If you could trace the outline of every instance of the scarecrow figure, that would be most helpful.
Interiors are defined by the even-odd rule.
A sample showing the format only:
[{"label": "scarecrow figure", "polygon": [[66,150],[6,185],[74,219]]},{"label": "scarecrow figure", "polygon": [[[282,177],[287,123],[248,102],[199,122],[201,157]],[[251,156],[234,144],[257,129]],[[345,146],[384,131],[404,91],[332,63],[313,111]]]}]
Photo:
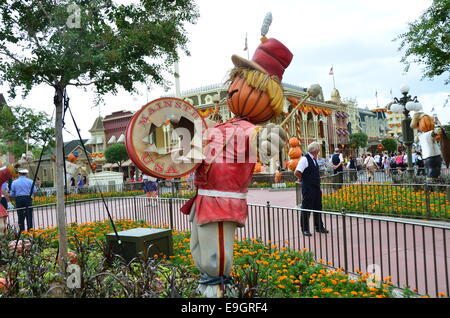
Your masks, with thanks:
[{"label": "scarecrow figure", "polygon": [[271,16],[267,15],[263,29],[261,42],[251,61],[235,55],[231,56],[235,67],[230,73],[227,103],[235,118],[219,124],[208,130],[206,147],[202,164],[197,168],[194,181],[197,187],[197,195],[186,203],[180,211],[189,215],[192,223],[191,244],[191,253],[195,264],[202,274],[198,289],[200,293],[206,297],[223,297],[231,282],[230,274],[233,266],[233,251],[236,227],[243,227],[247,218],[247,187],[251,181],[255,165],[258,160],[265,164],[280,151],[287,141],[287,134],[281,127],[267,122],[275,116],[281,113],[284,101],[284,93],[281,82],[285,70],[294,56],[282,43],[275,39],[266,37]]},{"label": "scarecrow figure", "polygon": [[443,136],[443,131],[441,127],[436,128],[432,117],[421,112],[416,112],[413,116],[410,127],[418,130],[418,137],[422,151],[422,156],[425,161],[426,174],[426,182],[435,182],[440,175],[442,163],[442,152],[438,142]]},{"label": "scarecrow figure", "polygon": [[[0,189],[3,184],[4,183],[13,178],[19,177],[18,176],[18,169],[20,168],[20,164],[18,163],[14,165],[11,164],[6,167],[0,168]],[[8,213],[7,211],[1,203],[0,206],[0,236],[3,236],[5,234],[7,227],[7,221]]]}]

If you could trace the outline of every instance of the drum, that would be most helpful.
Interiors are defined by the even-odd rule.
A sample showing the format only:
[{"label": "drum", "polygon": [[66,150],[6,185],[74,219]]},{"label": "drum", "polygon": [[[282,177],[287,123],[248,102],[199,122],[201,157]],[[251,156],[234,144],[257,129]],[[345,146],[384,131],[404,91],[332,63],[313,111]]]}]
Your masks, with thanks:
[{"label": "drum", "polygon": [[179,178],[192,172],[200,165],[203,159],[202,151],[204,146],[202,138],[203,134],[207,128],[205,121],[193,106],[183,100],[176,98],[159,98],[145,105],[135,114],[127,126],[126,135],[126,148],[132,162],[144,173],[151,176],[164,179]]}]

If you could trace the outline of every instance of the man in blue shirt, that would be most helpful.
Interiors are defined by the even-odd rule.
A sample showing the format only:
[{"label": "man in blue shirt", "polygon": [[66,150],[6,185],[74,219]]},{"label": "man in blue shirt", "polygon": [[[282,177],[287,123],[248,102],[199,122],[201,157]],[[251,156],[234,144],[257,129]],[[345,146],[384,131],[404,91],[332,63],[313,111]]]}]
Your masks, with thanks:
[{"label": "man in blue shirt", "polygon": [[27,177],[28,173],[28,169],[22,169],[17,172],[19,172],[19,178],[14,181],[11,186],[10,196],[15,197],[16,201],[16,208],[17,209],[19,227],[20,231],[24,231],[25,227],[25,218],[27,222],[27,230],[33,229],[33,219],[32,198],[30,194],[36,193],[36,186],[33,187],[33,191],[31,191],[33,185],[33,181]]}]

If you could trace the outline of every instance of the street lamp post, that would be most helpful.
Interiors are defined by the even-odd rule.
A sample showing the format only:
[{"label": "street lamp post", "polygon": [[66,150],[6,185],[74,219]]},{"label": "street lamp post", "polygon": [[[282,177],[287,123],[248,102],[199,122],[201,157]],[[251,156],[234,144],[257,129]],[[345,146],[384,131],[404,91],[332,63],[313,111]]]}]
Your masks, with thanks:
[{"label": "street lamp post", "polygon": [[403,113],[405,117],[402,121],[402,131],[403,141],[407,148],[407,170],[410,176],[413,177],[414,171],[412,160],[412,145],[414,142],[414,134],[413,130],[410,126],[412,120],[410,116],[410,111],[419,111],[422,109],[422,105],[418,102],[417,97],[411,98],[411,95],[408,95],[409,91],[409,85],[402,85],[400,90],[404,97],[398,98],[394,97],[394,103],[390,107],[390,111],[397,113]]}]

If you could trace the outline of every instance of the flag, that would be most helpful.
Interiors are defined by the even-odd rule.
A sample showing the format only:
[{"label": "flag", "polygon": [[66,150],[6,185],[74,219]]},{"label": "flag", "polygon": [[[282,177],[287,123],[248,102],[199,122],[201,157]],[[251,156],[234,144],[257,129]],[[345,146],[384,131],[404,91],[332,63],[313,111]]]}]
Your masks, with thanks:
[{"label": "flag", "polygon": [[375,97],[378,97],[378,94],[376,90],[375,95]]},{"label": "flag", "polygon": [[333,68],[332,66],[329,72],[329,75],[334,75]]},{"label": "flag", "polygon": [[244,51],[247,51],[248,49],[247,32],[246,34],[245,41],[245,46]]}]

